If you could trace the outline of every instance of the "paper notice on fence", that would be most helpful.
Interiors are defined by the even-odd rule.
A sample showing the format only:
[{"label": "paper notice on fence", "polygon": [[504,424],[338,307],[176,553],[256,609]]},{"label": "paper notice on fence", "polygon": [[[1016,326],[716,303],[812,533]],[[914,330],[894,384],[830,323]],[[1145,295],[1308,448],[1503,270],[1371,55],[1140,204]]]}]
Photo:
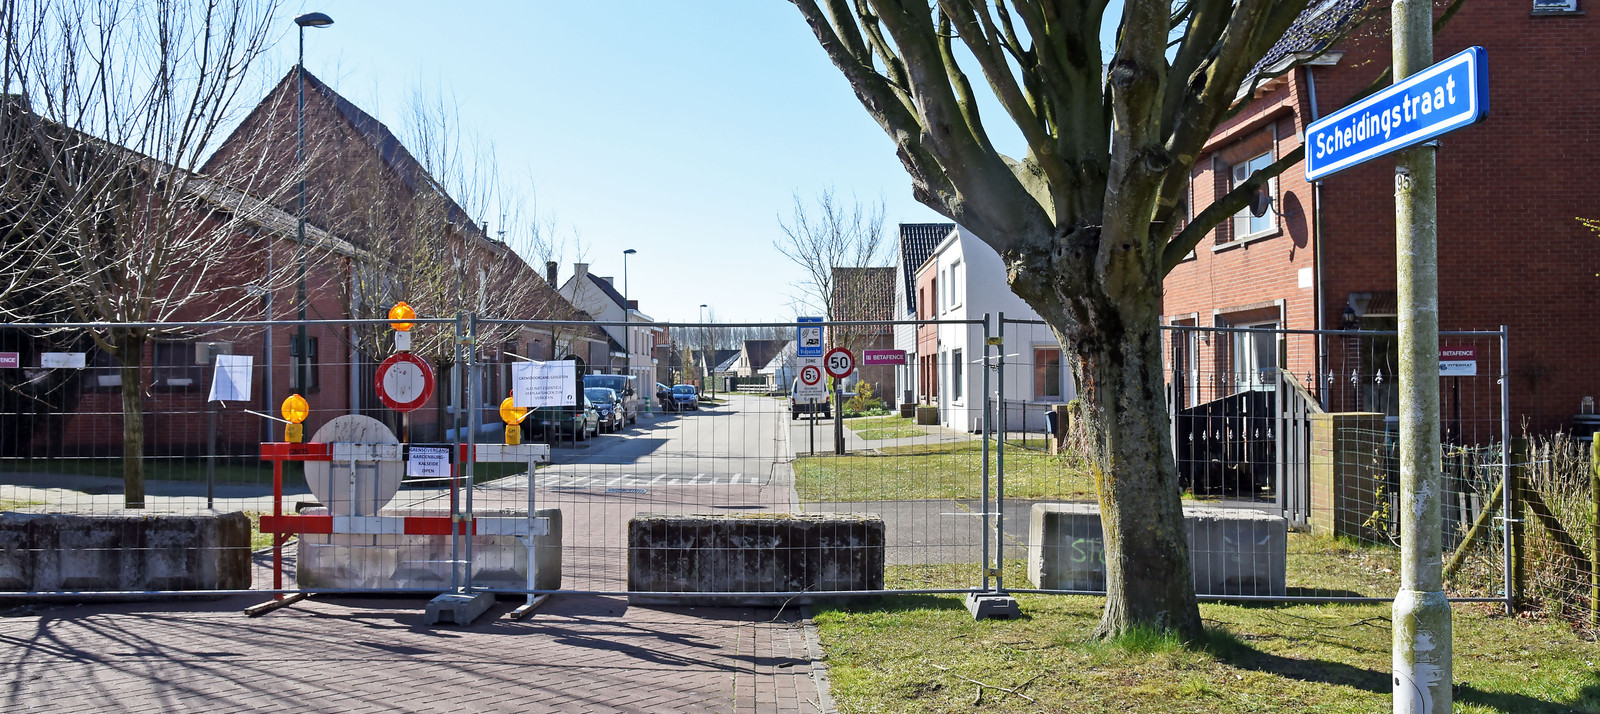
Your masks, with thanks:
[{"label": "paper notice on fence", "polygon": [[425,447],[412,447],[408,448],[407,477],[434,478],[450,477],[449,449],[445,448]]},{"label": "paper notice on fence", "polygon": [[238,355],[220,354],[214,356],[214,374],[208,401],[251,401],[253,355]]},{"label": "paper notice on fence", "polygon": [[576,364],[573,360],[561,361],[527,361],[512,363],[512,397],[514,406],[521,408],[532,408],[552,406],[571,406],[577,404],[576,391]]}]

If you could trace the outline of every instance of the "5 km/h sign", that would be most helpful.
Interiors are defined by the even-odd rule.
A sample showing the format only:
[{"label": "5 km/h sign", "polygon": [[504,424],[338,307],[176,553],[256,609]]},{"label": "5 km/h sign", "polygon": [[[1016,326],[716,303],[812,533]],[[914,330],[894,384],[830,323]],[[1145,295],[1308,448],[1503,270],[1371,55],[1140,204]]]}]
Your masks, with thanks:
[{"label": "5 km/h sign", "polygon": [[817,401],[826,399],[826,389],[823,383],[823,371],[820,362],[820,358],[801,358],[801,364],[798,374],[798,383],[795,393],[796,399],[802,401]]},{"label": "5 km/h sign", "polygon": [[1306,133],[1306,180],[1313,181],[1352,166],[1422,142],[1445,133],[1480,121],[1488,115],[1489,107],[1486,53],[1482,47],[1471,47],[1378,93],[1312,123]]},{"label": "5 km/h sign", "polygon": [[838,379],[844,379],[855,370],[855,361],[851,352],[847,348],[837,347],[828,352],[823,363],[828,375]]}]

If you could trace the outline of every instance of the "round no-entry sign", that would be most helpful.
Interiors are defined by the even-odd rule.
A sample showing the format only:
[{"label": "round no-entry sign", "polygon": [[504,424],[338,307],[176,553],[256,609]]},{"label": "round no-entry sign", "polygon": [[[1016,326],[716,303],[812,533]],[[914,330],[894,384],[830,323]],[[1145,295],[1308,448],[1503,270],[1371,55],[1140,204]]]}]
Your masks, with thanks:
[{"label": "round no-entry sign", "polygon": [[426,361],[409,352],[401,352],[391,356],[381,363],[376,372],[376,391],[381,401],[393,411],[409,412],[420,408],[433,393],[435,384],[434,373]]},{"label": "round no-entry sign", "polygon": [[837,347],[828,352],[824,359],[824,366],[828,375],[838,379],[842,379],[848,376],[855,368],[855,361],[853,355],[847,348]]},{"label": "round no-entry sign", "polygon": [[815,386],[820,384],[822,379],[822,370],[817,366],[813,364],[807,364],[800,370],[799,377],[801,384],[805,386]]}]

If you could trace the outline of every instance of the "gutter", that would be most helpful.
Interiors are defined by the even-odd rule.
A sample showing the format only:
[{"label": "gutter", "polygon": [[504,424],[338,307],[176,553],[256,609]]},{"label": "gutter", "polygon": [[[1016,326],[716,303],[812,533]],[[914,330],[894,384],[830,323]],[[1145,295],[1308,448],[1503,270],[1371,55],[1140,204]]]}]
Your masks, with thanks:
[{"label": "gutter", "polygon": [[[1330,403],[1328,393],[1332,384],[1322,384],[1328,362],[1327,337],[1321,330],[1325,327],[1326,315],[1325,282],[1323,272],[1323,239],[1324,235],[1321,196],[1322,180],[1313,182],[1313,207],[1312,238],[1314,249],[1315,316],[1313,328],[1317,330],[1318,354],[1316,364],[1317,372],[1315,377],[1319,384],[1317,392],[1322,407],[1326,412]],[[1313,67],[1307,64],[1304,68],[1308,88],[1311,121],[1315,122],[1320,118],[1318,108]]]}]

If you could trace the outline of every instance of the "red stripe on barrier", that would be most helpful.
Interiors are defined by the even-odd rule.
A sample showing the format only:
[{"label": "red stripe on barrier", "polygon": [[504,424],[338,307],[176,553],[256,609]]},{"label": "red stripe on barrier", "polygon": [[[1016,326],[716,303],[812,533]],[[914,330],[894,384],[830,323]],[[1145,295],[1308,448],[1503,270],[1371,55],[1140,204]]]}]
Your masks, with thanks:
[{"label": "red stripe on barrier", "polygon": [[329,534],[333,533],[333,517],[326,515],[263,515],[260,520],[260,530],[264,533],[306,533]]},{"label": "red stripe on barrier", "polygon": [[326,443],[314,443],[265,442],[261,444],[261,460],[314,461],[324,461],[331,460],[331,446]]},{"label": "red stripe on barrier", "polygon": [[[404,523],[404,532],[409,535],[451,535],[452,520],[447,516],[436,516],[434,517],[406,517]],[[464,523],[463,534],[469,535],[475,534],[475,523]]]}]

